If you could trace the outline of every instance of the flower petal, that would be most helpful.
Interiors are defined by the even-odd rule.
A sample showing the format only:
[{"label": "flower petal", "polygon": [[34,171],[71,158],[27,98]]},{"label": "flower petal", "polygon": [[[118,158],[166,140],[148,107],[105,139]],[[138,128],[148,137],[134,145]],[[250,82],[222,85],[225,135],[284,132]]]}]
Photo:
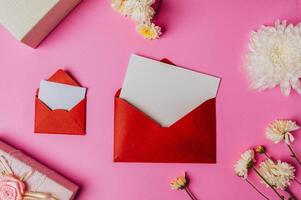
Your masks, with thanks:
[{"label": "flower petal", "polygon": [[[288,163],[280,161],[275,162],[270,159],[266,159],[266,160],[260,163],[258,171],[263,177],[266,181],[267,181],[277,189],[283,189],[289,186],[293,180],[295,176],[294,171],[295,173],[295,169],[293,166]],[[268,186],[264,181],[260,181],[267,186]]]},{"label": "flower petal", "polygon": [[290,82],[291,85],[294,90],[296,90],[300,95],[301,93],[301,84],[299,79],[295,78],[293,79],[291,79]]},{"label": "flower petal", "polygon": [[291,86],[289,82],[288,81],[284,81],[280,83],[280,87],[282,92],[285,96],[289,96],[291,90]]}]

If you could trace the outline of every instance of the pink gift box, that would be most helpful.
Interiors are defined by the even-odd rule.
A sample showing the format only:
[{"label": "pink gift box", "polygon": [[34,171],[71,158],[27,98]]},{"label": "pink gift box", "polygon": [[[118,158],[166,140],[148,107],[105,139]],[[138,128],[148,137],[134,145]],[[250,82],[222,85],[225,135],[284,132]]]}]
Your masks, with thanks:
[{"label": "pink gift box", "polygon": [[60,200],[73,200],[79,188],[77,185],[62,176],[35,160],[18,150],[14,148],[0,140],[0,155],[5,159],[16,176],[20,177],[24,173],[29,170],[33,170],[34,172],[31,179],[30,177],[27,182],[25,180],[26,184],[30,191],[35,191],[48,193],[52,194]]}]

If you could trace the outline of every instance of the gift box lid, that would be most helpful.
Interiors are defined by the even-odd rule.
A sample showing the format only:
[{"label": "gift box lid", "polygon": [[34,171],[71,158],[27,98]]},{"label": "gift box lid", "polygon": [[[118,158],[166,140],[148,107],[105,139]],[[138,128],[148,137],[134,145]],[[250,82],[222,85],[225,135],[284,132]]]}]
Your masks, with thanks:
[{"label": "gift box lid", "polygon": [[56,25],[60,22],[63,17],[69,13],[69,11],[81,0],[15,0],[0,0],[0,22],[15,38],[32,47],[36,47]]}]

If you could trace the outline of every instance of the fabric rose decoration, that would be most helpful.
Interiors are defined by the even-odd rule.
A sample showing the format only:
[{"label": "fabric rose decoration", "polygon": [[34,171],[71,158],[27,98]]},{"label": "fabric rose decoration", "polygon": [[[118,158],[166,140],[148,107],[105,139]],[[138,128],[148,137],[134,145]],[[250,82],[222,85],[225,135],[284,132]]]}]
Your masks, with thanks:
[{"label": "fabric rose decoration", "polygon": [[19,179],[12,175],[0,175],[0,199],[3,200],[22,200],[23,195],[25,192],[26,187],[25,183],[19,180]]},{"label": "fabric rose decoration", "polygon": [[16,176],[8,163],[6,159],[3,155],[0,155],[0,200],[60,200],[53,195],[53,194],[45,192],[33,191],[27,191],[26,184],[26,180],[35,172],[32,170],[26,172],[20,177]]}]

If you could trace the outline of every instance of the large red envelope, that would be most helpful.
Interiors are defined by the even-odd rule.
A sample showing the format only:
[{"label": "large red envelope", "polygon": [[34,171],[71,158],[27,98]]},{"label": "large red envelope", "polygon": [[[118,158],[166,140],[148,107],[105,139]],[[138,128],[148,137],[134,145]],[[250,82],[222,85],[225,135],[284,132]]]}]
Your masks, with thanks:
[{"label": "large red envelope", "polygon": [[[86,98],[81,101],[70,110],[70,111],[58,109],[56,110],[52,110],[46,105],[41,101],[40,101],[36,94],[35,103],[35,133],[63,134],[76,135],[84,135],[85,133],[86,106]],[[48,79],[49,81],[71,85],[76,86],[81,86],[77,82],[70,77],[66,72],[62,70],[58,70],[53,76]]]},{"label": "large red envelope", "polygon": [[[174,163],[216,163],[216,121],[215,98],[210,99],[203,103],[169,127],[163,127],[153,120],[140,110],[123,99],[119,98],[120,89],[115,96],[114,140],[114,162],[151,162]],[[167,59],[161,60],[170,63]]]}]

